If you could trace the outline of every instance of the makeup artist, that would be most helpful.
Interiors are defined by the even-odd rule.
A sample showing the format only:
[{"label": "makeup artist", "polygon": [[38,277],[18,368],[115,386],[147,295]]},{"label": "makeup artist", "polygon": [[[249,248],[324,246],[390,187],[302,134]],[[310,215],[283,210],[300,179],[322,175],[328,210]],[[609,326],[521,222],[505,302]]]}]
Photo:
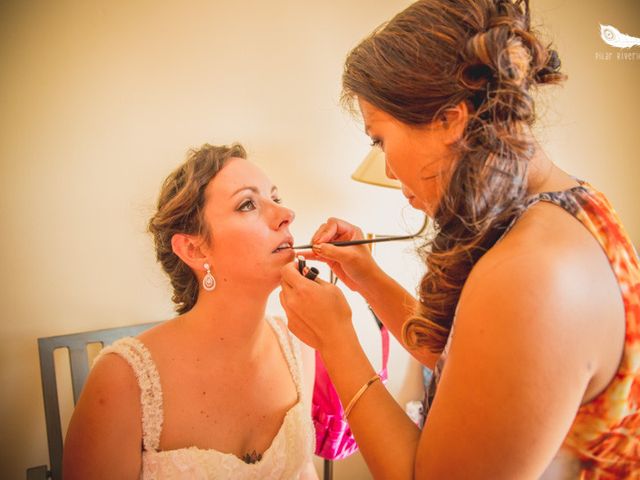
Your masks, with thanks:
[{"label": "makeup artist", "polygon": [[343,104],[361,112],[368,136],[386,153],[387,174],[402,181],[402,191],[412,205],[432,217],[437,230],[421,249],[428,270],[418,288],[418,301],[378,267],[365,246],[335,246],[328,243],[363,238],[359,228],[332,217],[312,236],[313,252],[306,258],[325,261],[348,287],[361,294],[407,350],[436,373],[424,400],[428,415],[421,432],[381,384],[358,341],[352,322],[350,308],[339,288],[320,279],[310,281],[297,272],[295,262],[283,267],[281,301],[288,314],[290,331],[319,351],[341,398],[350,425],[374,479],[427,478],[431,479],[640,478],[640,268],[637,255],[615,212],[603,194],[559,169],[547,156],[530,132],[535,117],[532,93],[537,86],[563,81],[558,55],[531,32],[528,2],[517,0],[425,0],[414,3],[352,49],[346,61],[343,78]]}]

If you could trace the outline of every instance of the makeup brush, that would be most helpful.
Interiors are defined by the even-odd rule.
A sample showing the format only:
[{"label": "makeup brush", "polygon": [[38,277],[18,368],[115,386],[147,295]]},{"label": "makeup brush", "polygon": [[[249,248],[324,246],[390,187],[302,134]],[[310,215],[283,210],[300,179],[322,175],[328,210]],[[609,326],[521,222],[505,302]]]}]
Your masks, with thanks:
[{"label": "makeup brush", "polygon": [[[383,236],[369,239],[365,239],[348,241],[326,242],[335,246],[348,246],[395,241],[409,240],[417,237],[425,231],[428,225],[428,217],[425,217],[425,220],[422,226],[418,232],[412,235],[402,236]],[[306,245],[293,246],[292,249],[296,250],[299,249],[311,249],[314,244],[308,244]]]},{"label": "makeup brush", "polygon": [[[368,244],[375,243],[383,242],[394,241],[406,240],[415,238],[416,235],[410,235],[408,236],[396,236],[380,237],[369,239],[365,239],[349,241],[325,242],[331,245],[338,246],[347,246]],[[313,245],[311,244],[295,246],[293,246],[292,249],[311,249]]]}]

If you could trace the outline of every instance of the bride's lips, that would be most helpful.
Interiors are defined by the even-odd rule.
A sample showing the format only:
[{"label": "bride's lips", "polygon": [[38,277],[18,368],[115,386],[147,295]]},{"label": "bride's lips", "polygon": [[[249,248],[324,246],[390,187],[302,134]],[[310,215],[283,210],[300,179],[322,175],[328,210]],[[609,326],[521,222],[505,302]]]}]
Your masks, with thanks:
[{"label": "bride's lips", "polygon": [[293,246],[293,237],[289,236],[288,236],[281,241],[271,253],[291,252],[293,251],[291,247]]}]

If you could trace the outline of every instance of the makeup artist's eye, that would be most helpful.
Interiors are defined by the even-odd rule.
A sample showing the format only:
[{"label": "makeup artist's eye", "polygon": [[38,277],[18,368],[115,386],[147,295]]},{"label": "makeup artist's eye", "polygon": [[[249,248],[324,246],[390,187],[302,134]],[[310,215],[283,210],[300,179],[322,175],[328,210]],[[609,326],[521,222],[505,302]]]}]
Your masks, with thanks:
[{"label": "makeup artist's eye", "polygon": [[382,149],[382,143],[381,139],[377,138],[373,137],[375,138],[371,138],[371,147],[377,147]]},{"label": "makeup artist's eye", "polygon": [[237,210],[240,211],[245,212],[253,210],[256,208],[255,202],[252,200],[247,200],[241,204],[238,208]]}]

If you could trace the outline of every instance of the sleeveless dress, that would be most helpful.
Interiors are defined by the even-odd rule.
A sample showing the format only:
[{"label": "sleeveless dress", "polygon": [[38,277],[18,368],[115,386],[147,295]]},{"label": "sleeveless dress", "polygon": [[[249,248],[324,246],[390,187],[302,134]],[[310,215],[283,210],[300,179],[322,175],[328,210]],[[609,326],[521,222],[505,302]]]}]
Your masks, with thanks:
[{"label": "sleeveless dress", "polygon": [[162,392],[158,372],[149,351],[140,340],[130,337],[123,338],[101,351],[96,361],[103,355],[114,353],[126,360],[134,372],[140,386],[142,414],[142,469],[140,479],[145,480],[188,480],[223,479],[246,480],[255,479],[284,480],[297,479],[314,451],[314,434],[309,408],[302,400],[300,346],[275,320],[267,316],[267,321],[276,333],[295,385],[298,396],[298,402],[287,411],[283,423],[269,447],[257,463],[248,464],[233,454],[210,449],[201,449],[195,446],[167,451],[158,450],[163,421],[163,407]]},{"label": "sleeveless dress", "polygon": [[[590,231],[606,254],[619,285],[624,305],[626,330],[623,354],[618,370],[606,389],[580,408],[562,445],[580,460],[580,480],[609,480],[627,478],[640,479],[640,264],[638,256],[615,211],[604,195],[585,182],[579,181],[580,185],[564,191],[543,193],[529,197],[525,209],[541,201],[552,203],[562,208],[577,219]],[[452,328],[448,342],[436,366],[425,397],[425,413],[433,400],[450,345],[453,332]]]}]

